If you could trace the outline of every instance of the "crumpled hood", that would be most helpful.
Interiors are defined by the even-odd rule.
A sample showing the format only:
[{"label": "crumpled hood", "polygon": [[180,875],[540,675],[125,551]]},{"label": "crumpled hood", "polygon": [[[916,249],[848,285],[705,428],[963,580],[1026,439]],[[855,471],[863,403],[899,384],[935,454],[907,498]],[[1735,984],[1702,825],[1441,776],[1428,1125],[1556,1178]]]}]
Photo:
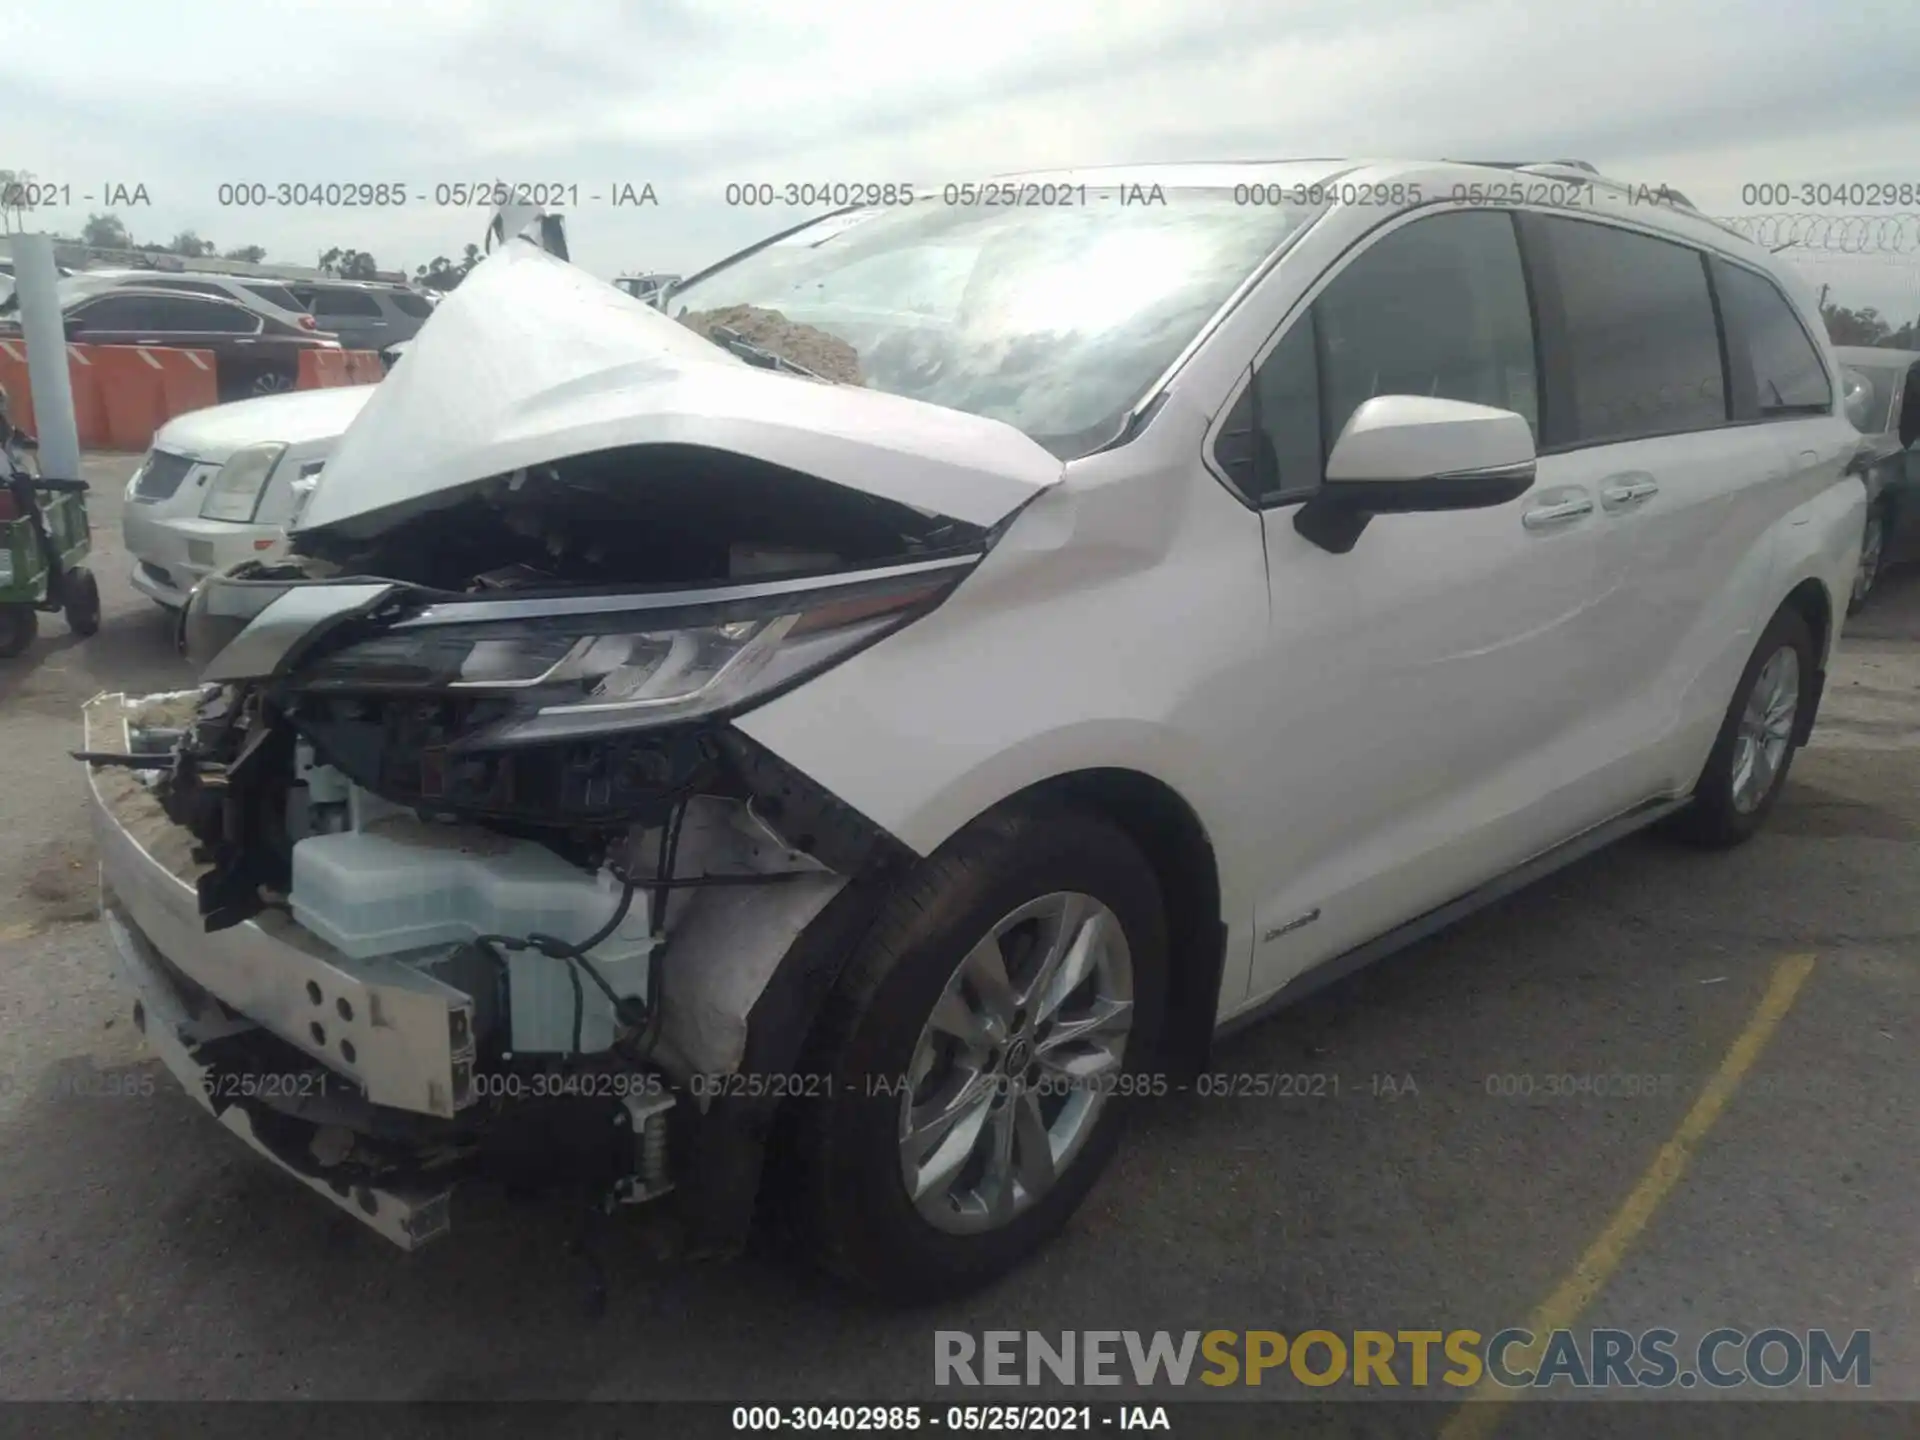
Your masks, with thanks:
[{"label": "crumpled hood", "polygon": [[599,450],[654,443],[704,446],[736,452],[919,509],[986,528],[1062,477],[1062,461],[1006,424],[858,387],[827,385],[750,366],[666,316],[519,238],[478,265],[438,308],[342,438],[300,520],[296,533],[347,522],[361,533],[492,476]]}]

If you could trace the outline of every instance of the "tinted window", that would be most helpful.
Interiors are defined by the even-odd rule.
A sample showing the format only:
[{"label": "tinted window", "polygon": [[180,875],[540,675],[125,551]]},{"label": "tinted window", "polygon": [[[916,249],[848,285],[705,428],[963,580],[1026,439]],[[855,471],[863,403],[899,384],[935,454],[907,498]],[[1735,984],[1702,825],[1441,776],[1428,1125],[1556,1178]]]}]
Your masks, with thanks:
[{"label": "tinted window", "polygon": [[1550,438],[1591,443],[1709,428],[1726,422],[1728,411],[1718,332],[1702,254],[1682,245],[1599,224],[1554,217],[1539,222],[1563,300],[1571,394],[1568,432]]},{"label": "tinted window", "polygon": [[377,303],[371,295],[357,291],[330,291],[322,290],[314,293],[310,308],[315,317],[334,316],[364,316],[379,317],[380,311]]},{"label": "tinted window", "polygon": [[428,318],[433,312],[432,304],[422,297],[408,292],[395,292],[390,297],[393,304],[405,315],[416,318]]},{"label": "tinted window", "polygon": [[1741,368],[1736,389],[1738,418],[1765,418],[1771,415],[1827,411],[1832,405],[1832,389],[1818,352],[1783,295],[1767,277],[1723,261],[1715,261],[1715,276],[1734,365]]},{"label": "tinted window", "polygon": [[1520,254],[1510,218],[1500,211],[1435,216],[1403,227],[1363,252],[1316,300],[1314,308],[1321,352],[1324,430],[1330,447],[1358,405],[1375,396],[1394,394],[1448,398],[1517,411],[1539,433],[1533,333]]},{"label": "tinted window", "polygon": [[279,308],[298,312],[304,308],[295,298],[292,292],[283,286],[267,284],[249,284],[242,287],[252,294]]},{"label": "tinted window", "polygon": [[1355,409],[1375,396],[1398,394],[1437,396],[1513,410],[1539,428],[1533,332],[1518,245],[1509,217],[1492,211],[1431,217],[1402,227],[1359,254],[1290,327],[1231,411],[1216,448],[1216,460],[1248,497],[1269,504],[1302,497],[1320,483],[1325,458]]},{"label": "tinted window", "polygon": [[1262,493],[1276,501],[1309,493],[1319,485],[1327,446],[1322,432],[1315,315],[1312,311],[1288,332],[1256,374],[1254,388],[1261,425],[1259,462]]},{"label": "tinted window", "polygon": [[99,330],[156,330],[161,328],[159,307],[172,302],[141,296],[114,296],[110,295],[76,306],[67,313],[84,321],[88,328]]},{"label": "tinted window", "polygon": [[238,306],[208,302],[183,297],[178,299],[156,300],[154,304],[159,316],[159,323],[163,329],[201,333],[246,333],[254,331],[258,325],[258,318]]}]

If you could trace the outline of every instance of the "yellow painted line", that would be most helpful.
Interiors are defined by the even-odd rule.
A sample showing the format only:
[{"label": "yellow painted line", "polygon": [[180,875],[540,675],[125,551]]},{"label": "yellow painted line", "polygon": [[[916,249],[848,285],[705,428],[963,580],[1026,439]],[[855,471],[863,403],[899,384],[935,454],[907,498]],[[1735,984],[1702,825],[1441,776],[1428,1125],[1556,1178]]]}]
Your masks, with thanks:
[{"label": "yellow painted line", "polygon": [[[1816,960],[1814,954],[1793,954],[1779,959],[1759,1004],[1671,1138],[1662,1147],[1637,1184],[1571,1272],[1528,1320],[1526,1327],[1536,1338],[1531,1346],[1508,1348],[1506,1367],[1515,1372],[1536,1368],[1547,1336],[1554,1330],[1569,1328],[1617,1270],[1637,1237],[1681,1178],[1693,1154],[1716,1121],[1794,1003]],[[1482,1440],[1497,1426],[1504,1405],[1519,1394],[1484,1375],[1440,1433],[1440,1440]]]}]

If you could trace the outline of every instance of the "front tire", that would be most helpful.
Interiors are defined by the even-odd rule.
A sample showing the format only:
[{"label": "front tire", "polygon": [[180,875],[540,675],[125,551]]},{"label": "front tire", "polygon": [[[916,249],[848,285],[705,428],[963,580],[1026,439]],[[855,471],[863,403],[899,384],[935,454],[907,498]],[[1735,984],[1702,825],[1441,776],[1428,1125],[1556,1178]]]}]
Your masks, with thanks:
[{"label": "front tire", "polygon": [[62,576],[62,588],[64,599],[64,614],[70,630],[83,638],[94,636],[101,626],[102,608],[97,579],[87,567],[73,567]]},{"label": "front tire", "polygon": [[899,883],[838,981],[811,1039],[809,1073],[831,1076],[831,1090],[799,1116],[796,1177],[802,1232],[815,1261],[846,1282],[897,1301],[927,1301],[977,1288],[1012,1269],[1064,1227],[1114,1153],[1131,1099],[1147,1092],[1166,991],[1166,924],[1157,875],[1125,834],[1098,815],[1061,807],[990,815],[961,832]]},{"label": "front tire", "polygon": [[247,392],[250,396],[257,397],[288,393],[296,387],[296,377],[291,373],[279,370],[267,370],[257,374],[249,384]]},{"label": "front tire", "polygon": [[1815,667],[1814,643],[1806,621],[1797,610],[1785,606],[1771,620],[1749,660],[1689,806],[1675,817],[1673,830],[1684,839],[1706,848],[1728,848],[1748,840],[1761,827],[1783,788],[1796,749],[1803,705],[1812,702]]}]

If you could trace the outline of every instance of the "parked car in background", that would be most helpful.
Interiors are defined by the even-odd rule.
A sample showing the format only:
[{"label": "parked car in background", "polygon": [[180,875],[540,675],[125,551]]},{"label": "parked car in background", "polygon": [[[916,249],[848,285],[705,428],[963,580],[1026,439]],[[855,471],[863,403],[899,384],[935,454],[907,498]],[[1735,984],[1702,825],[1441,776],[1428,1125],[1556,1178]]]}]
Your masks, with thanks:
[{"label": "parked car in background", "polygon": [[330,280],[289,282],[287,288],[294,299],[312,314],[318,326],[337,335],[347,349],[380,351],[393,342],[410,339],[433,313],[433,303],[424,294],[402,285]]},{"label": "parked car in background", "polygon": [[[0,310],[4,310],[14,291],[15,262],[10,257],[0,257]],[[74,273],[70,268],[56,263],[56,271],[59,276],[65,277]]]},{"label": "parked car in background", "polygon": [[1857,464],[1866,479],[1869,500],[1862,545],[1862,558],[1850,601],[1851,611],[1864,607],[1881,575],[1891,565],[1920,557],[1920,413],[1920,379],[1916,379],[1920,352],[1872,347],[1836,347],[1835,355],[1842,365],[1860,374],[1870,386],[1864,422],[1859,425],[1866,442]]},{"label": "parked car in background", "polygon": [[339,438],[371,396],[374,386],[360,385],[307,390],[221,405],[184,414],[165,424],[127,488],[122,515],[123,544],[135,561],[133,587],[169,609],[183,606],[194,585],[208,574],[246,560],[273,561],[285,553],[285,528]]},{"label": "parked car in background", "polygon": [[[159,288],[112,287],[64,297],[62,307],[68,338],[79,342],[106,345],[170,346],[208,350],[215,356],[218,397],[223,401],[292,390],[297,382],[299,355],[306,350],[340,349],[338,340],[275,318],[234,300]],[[0,316],[0,334],[20,334],[18,316]]]},{"label": "parked car in background", "polygon": [[280,281],[214,273],[168,272],[140,269],[117,268],[72,272],[59,283],[63,303],[110,290],[132,288],[202,295],[237,302],[264,316],[300,330],[319,334],[323,329]]}]

